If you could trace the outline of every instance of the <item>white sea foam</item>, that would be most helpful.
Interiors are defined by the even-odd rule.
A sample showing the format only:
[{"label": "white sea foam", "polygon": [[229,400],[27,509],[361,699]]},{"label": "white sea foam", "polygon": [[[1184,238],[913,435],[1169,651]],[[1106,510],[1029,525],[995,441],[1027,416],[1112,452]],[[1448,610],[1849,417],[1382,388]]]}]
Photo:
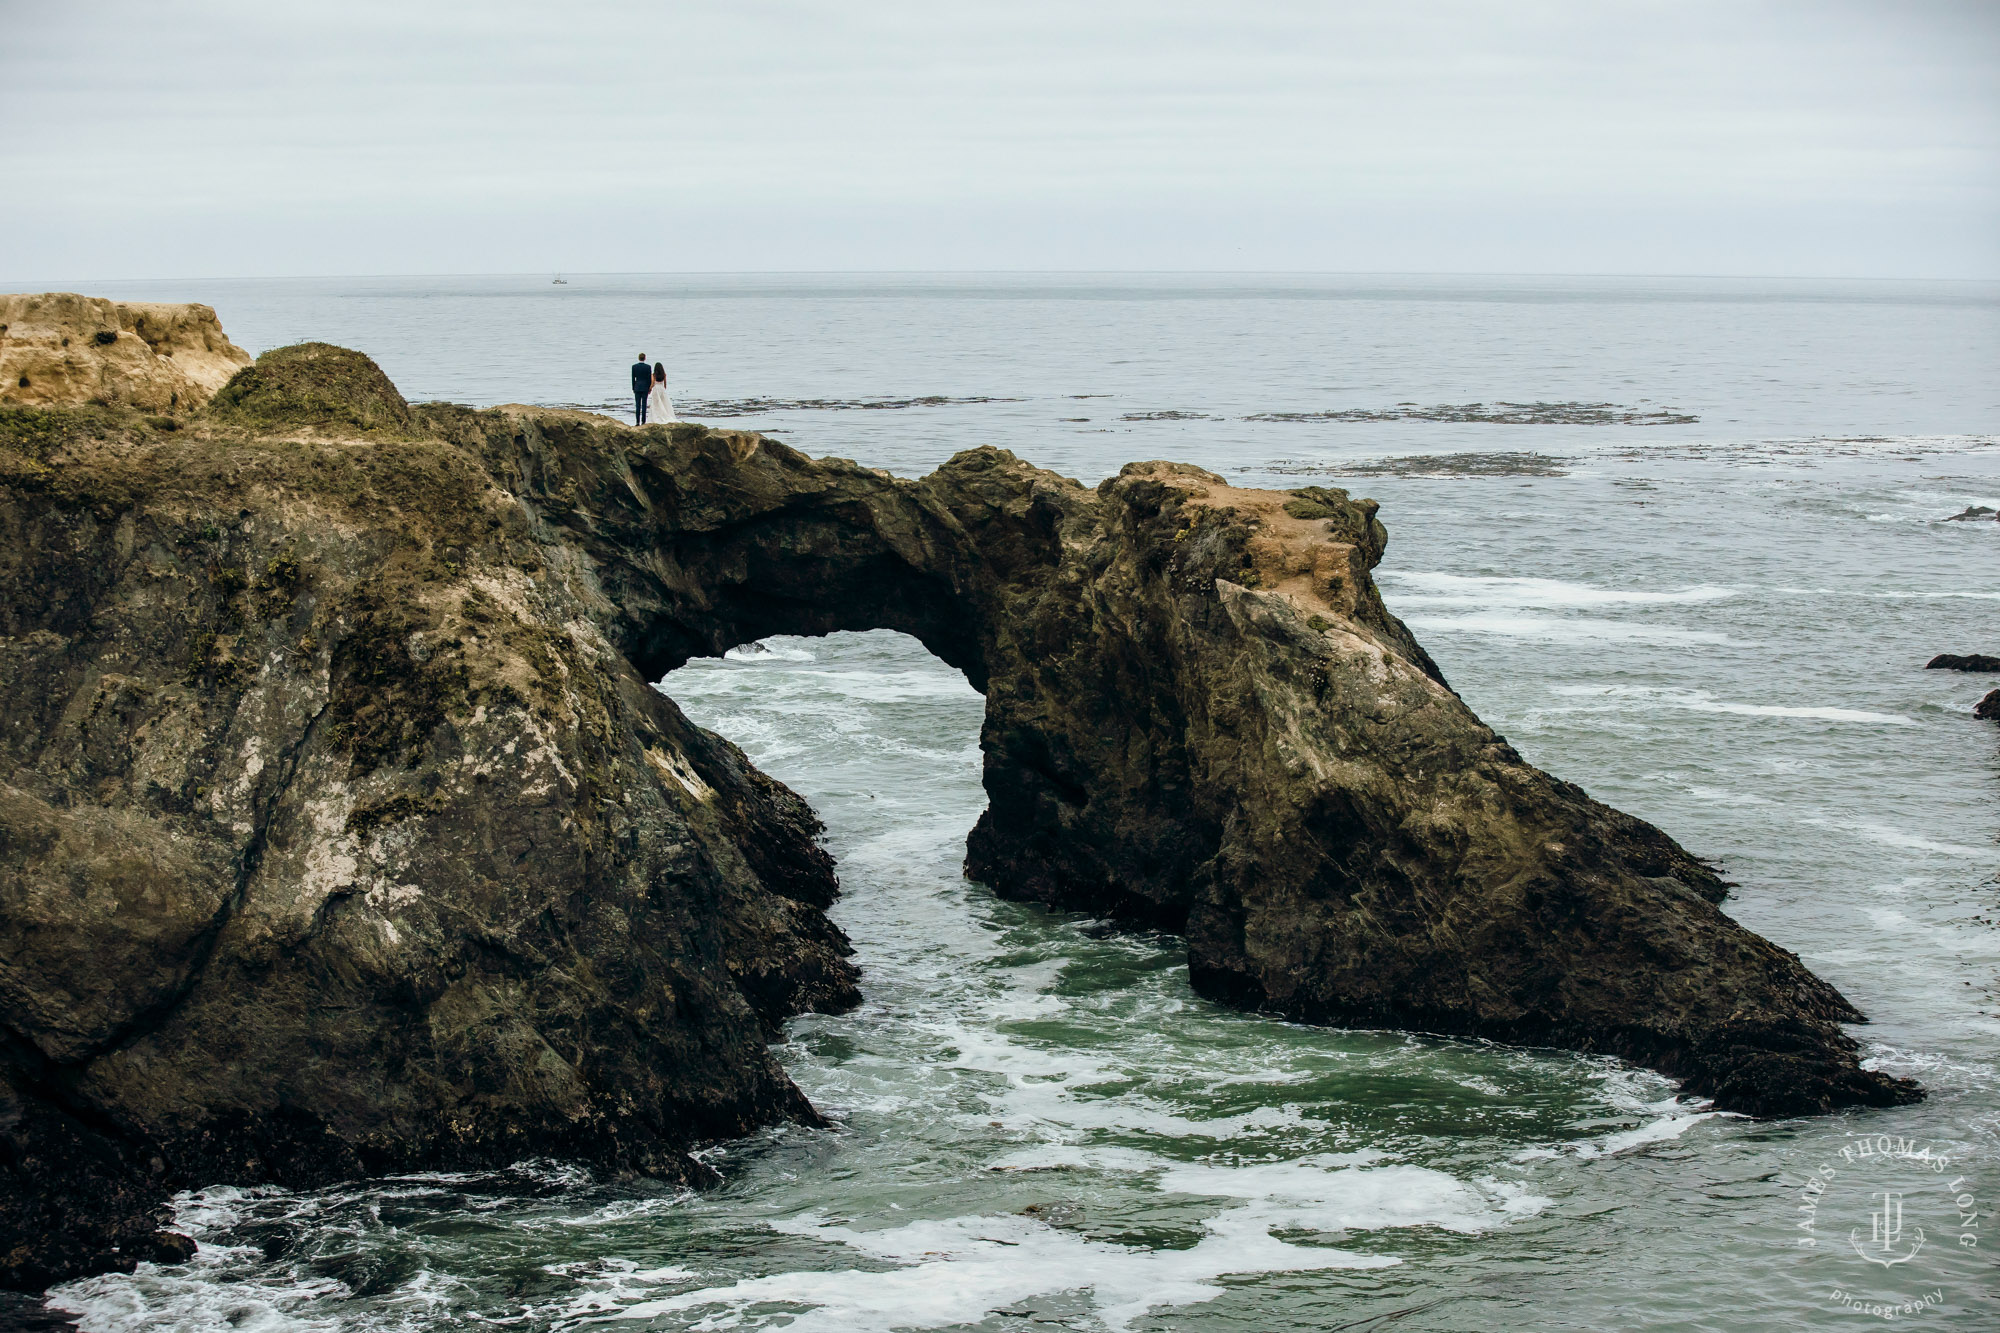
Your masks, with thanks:
[{"label": "white sea foam", "polygon": [[1178,1161],[1144,1150],[1108,1145],[1039,1145],[1007,1153],[991,1165],[1002,1172],[1077,1169],[1148,1176],[1164,1192],[1248,1201],[1265,1214],[1281,1214],[1289,1220],[1270,1225],[1330,1231],[1429,1227],[1475,1235],[1542,1210],[1551,1201],[1511,1185],[1485,1180],[1470,1184],[1439,1170],[1386,1162],[1389,1154],[1379,1149],[1314,1154],[1283,1160],[1242,1164]]},{"label": "white sea foam", "polygon": [[695,1196],[691,1190],[647,1198],[616,1200],[597,1208],[582,1212],[557,1214],[551,1216],[516,1219],[513,1226],[529,1229],[552,1227],[591,1228],[627,1222],[672,1211],[683,1206]]},{"label": "white sea foam", "polygon": [[310,1317],[305,1313],[317,1302],[347,1295],[349,1289],[340,1281],[324,1277],[292,1277],[281,1283],[257,1283],[219,1279],[199,1255],[191,1264],[164,1268],[145,1262],[131,1275],[108,1274],[67,1284],[47,1293],[50,1307],[76,1316],[83,1333],[154,1333],[166,1329],[203,1333],[318,1333],[338,1327],[332,1319]]},{"label": "white sea foam", "polygon": [[1844,819],[1837,821],[1820,818],[1809,818],[1803,822],[1811,825],[1839,830],[1878,844],[1903,849],[1955,856],[1989,859],[1995,856],[1995,847],[1983,848],[1942,842],[1868,820]]},{"label": "white sea foam", "polygon": [[[1085,1169],[1148,1176],[1159,1191],[1242,1202],[1204,1219],[1205,1238],[1189,1250],[1146,1250],[1091,1240],[1022,1216],[982,1216],[918,1222],[885,1230],[860,1231],[810,1215],[771,1224],[781,1233],[838,1243],[872,1260],[900,1266],[887,1271],[797,1271],[694,1290],[606,1311],[601,1291],[582,1296],[574,1313],[635,1320],[719,1306],[737,1318],[769,1304],[809,1307],[787,1328],[861,1333],[977,1323],[1005,1304],[1064,1294],[1088,1295],[1097,1317],[1108,1329],[1124,1329],[1148,1310],[1206,1302],[1221,1293],[1212,1281],[1221,1275],[1389,1266],[1398,1259],[1277,1240],[1276,1229],[1331,1233],[1423,1228],[1475,1235],[1536,1214],[1551,1202],[1516,1184],[1486,1179],[1469,1183],[1430,1168],[1382,1163],[1383,1153],[1373,1150],[1246,1165],[1181,1162],[1125,1147],[1042,1145],[1007,1154],[992,1165],[999,1170]],[[719,1313],[694,1327],[722,1327]]]},{"label": "white sea foam", "polygon": [[1971,589],[1884,590],[1872,591],[1850,588],[1825,588],[1782,586],[1772,589],[1776,593],[1788,596],[1818,596],[1835,597],[1849,601],[1857,599],[1895,601],[2000,600],[2000,591]]},{"label": "white sea foam", "polygon": [[1464,1234],[1477,1234],[1540,1211],[1552,1201],[1490,1180],[1473,1185],[1438,1170],[1410,1165],[1352,1162],[1350,1154],[1329,1154],[1241,1166],[1192,1164],[1166,1166],[1157,1177],[1159,1187],[1169,1192],[1250,1200],[1259,1216],[1283,1217],[1270,1225],[1326,1231],[1432,1227]]},{"label": "white sea foam", "polygon": [[1515,1153],[1511,1160],[1521,1162],[1568,1156],[1587,1160],[1613,1156],[1679,1138],[1700,1122],[1721,1118],[1739,1118],[1736,1113],[1715,1111],[1710,1100],[1680,1096],[1672,1091],[1671,1081],[1652,1071],[1619,1065],[1605,1065],[1599,1078],[1603,1097],[1622,1118],[1638,1118],[1639,1124],[1591,1138],[1528,1148]]},{"label": "white sea foam", "polygon": [[1410,628],[1430,631],[1501,636],[1560,643],[1598,641],[1656,645],[1723,644],[1734,642],[1724,633],[1592,618],[1561,618],[1524,613],[1480,612],[1460,615],[1417,614],[1401,616]]},{"label": "white sea foam", "polygon": [[315,1302],[346,1295],[350,1288],[331,1276],[292,1276],[276,1284],[243,1279],[243,1266],[261,1256],[256,1247],[222,1243],[222,1237],[256,1213],[307,1222],[321,1211],[321,1201],[270,1187],[221,1187],[181,1193],[170,1200],[175,1228],[193,1237],[198,1247],[190,1263],[165,1267],[142,1262],[132,1274],[104,1274],[57,1286],[46,1295],[50,1307],[75,1315],[86,1333],[137,1333],[155,1329],[240,1330],[268,1333],[331,1329],[332,1322],[306,1317]]},{"label": "white sea foam", "polygon": [[1774,804],[1770,799],[1750,793],[1736,792],[1692,783],[1685,788],[1687,794],[1700,801],[1729,806],[1752,806]]},{"label": "white sea foam", "polygon": [[1684,711],[1756,717],[1792,718],[1885,725],[1915,725],[1915,720],[1903,715],[1824,705],[1768,705],[1739,703],[1715,699],[1705,691],[1610,685],[1565,685],[1550,687],[1551,693],[1567,697],[1634,701],[1647,709],[1669,708]]},{"label": "white sea foam", "polygon": [[1279,1241],[1260,1220],[1226,1214],[1209,1222],[1207,1235],[1190,1250],[1149,1250],[1097,1241],[1021,1216],[962,1217],[862,1232],[811,1215],[772,1224],[775,1231],[841,1245],[874,1262],[896,1265],[883,1272],[850,1268],[782,1273],[645,1301],[592,1319],[644,1320],[717,1306],[719,1312],[693,1326],[699,1329],[727,1328],[758,1307],[806,1306],[786,1327],[790,1333],[883,1333],[981,1323],[995,1310],[1026,1300],[1064,1293],[1088,1294],[1099,1322],[1119,1333],[1152,1309],[1204,1303],[1224,1293],[1213,1279],[1228,1274],[1386,1267],[1399,1260]]},{"label": "white sea foam", "polygon": [[1461,575],[1442,572],[1381,570],[1375,576],[1389,594],[1395,607],[1547,610],[1632,605],[1708,603],[1737,596],[1737,588],[1707,584],[1669,591],[1605,588],[1553,579]]},{"label": "white sea foam", "polygon": [[544,1266],[544,1271],[576,1280],[583,1290],[570,1296],[565,1313],[573,1316],[620,1310],[635,1300],[643,1299],[653,1288],[692,1280],[698,1275],[692,1270],[676,1266],[642,1269],[630,1260],[612,1258]]},{"label": "white sea foam", "polygon": [[1677,1139],[1696,1124],[1708,1120],[1731,1115],[1725,1112],[1700,1111],[1691,1113],[1665,1115],[1658,1119],[1627,1130],[1612,1133],[1589,1145],[1578,1145],[1579,1156],[1608,1156],[1653,1144]]},{"label": "white sea foam", "polygon": [[663,691],[674,697],[734,696],[763,708],[789,697],[803,704],[816,717],[877,721],[874,717],[839,708],[839,699],[875,703],[900,703],[936,699],[962,700],[980,697],[960,673],[940,671],[876,671],[794,667],[779,671],[708,669],[686,669],[673,675],[671,687]]}]

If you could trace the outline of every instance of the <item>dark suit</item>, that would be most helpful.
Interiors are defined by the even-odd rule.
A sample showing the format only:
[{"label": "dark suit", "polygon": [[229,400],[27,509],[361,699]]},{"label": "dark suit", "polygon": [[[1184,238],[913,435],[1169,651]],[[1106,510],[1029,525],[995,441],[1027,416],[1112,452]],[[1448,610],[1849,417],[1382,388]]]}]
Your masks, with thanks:
[{"label": "dark suit", "polygon": [[651,388],[653,373],[653,367],[643,360],[633,364],[631,371],[631,380],[635,398],[635,424],[646,424],[647,399]]}]

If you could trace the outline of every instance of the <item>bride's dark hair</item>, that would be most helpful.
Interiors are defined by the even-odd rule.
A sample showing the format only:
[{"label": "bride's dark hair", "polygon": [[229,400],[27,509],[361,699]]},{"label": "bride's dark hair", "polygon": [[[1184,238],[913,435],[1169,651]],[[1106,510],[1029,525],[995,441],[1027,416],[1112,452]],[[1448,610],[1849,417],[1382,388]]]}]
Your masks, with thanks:
[{"label": "bride's dark hair", "polygon": [[662,382],[666,379],[666,375],[664,365],[659,363],[655,363],[653,378],[656,382]]}]

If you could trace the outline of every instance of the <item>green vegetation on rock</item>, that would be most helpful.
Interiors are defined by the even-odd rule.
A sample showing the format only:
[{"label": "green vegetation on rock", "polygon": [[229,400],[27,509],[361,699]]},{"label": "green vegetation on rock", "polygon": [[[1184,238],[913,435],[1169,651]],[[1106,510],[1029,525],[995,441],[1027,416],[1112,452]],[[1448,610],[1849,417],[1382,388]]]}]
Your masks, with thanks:
[{"label": "green vegetation on rock", "polygon": [[273,349],[236,374],[210,401],[205,412],[215,421],[245,426],[273,428],[291,425],[407,435],[412,427],[411,409],[400,392],[372,360],[361,353],[323,343],[307,342]]}]

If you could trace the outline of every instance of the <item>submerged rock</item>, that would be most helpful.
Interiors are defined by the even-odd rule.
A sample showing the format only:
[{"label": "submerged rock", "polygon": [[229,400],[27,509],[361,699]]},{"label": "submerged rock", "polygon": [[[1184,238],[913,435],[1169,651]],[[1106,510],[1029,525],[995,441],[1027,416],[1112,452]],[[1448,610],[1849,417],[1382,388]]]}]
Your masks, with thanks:
[{"label": "submerged rock", "polygon": [[1366,422],[1407,421],[1536,425],[1674,425],[1698,423],[1699,417],[1674,408],[1645,409],[1600,402],[1536,402],[1530,403],[1503,402],[1421,406],[1412,402],[1385,409],[1352,409],[1256,413],[1243,419],[1255,422]]},{"label": "submerged rock", "polygon": [[686,1150],[767,1123],[818,1119],[764,1047],[785,1016],[858,999],[845,939],[823,914],[838,888],[810,809],[648,685],[678,664],[770,635],[888,627],[915,635],[983,691],[986,811],[969,839],[967,869],[996,891],[1186,932],[1193,981],[1206,995],[1311,1021],[1408,1028],[1615,1053],[1679,1076],[1723,1107],[1774,1115],[1913,1100],[1916,1086],[1858,1068],[1846,999],[1717,908],[1723,884],[1666,835],[1533,768],[1472,714],[1377,594],[1370,575],[1387,538],[1374,504],[1337,490],[1247,491],[1185,464],[1136,464],[1092,490],[994,449],[969,450],[919,481],[688,423],[635,430],[585,413],[408,405],[365,357],[312,343],[267,354],[177,433],[116,409],[0,414],[0,1001],[9,1020],[0,1094],[0,1279],[31,1286],[173,1250],[152,1210],[171,1189],[224,1182],[307,1185],[341,1176],[552,1155],[693,1182],[707,1176]]},{"label": "submerged rock", "polygon": [[2000,672],[2000,657],[1981,654],[1964,655],[1940,654],[1926,663],[1926,669],[1940,669],[1979,673]]},{"label": "submerged rock", "polygon": [[1385,476],[1443,479],[1462,478],[1562,477],[1569,475],[1569,459],[1532,452],[1501,452],[1411,455],[1333,464],[1322,463],[1282,462],[1270,465],[1268,470],[1283,475],[1299,476],[1352,477]]},{"label": "submerged rock", "polygon": [[2000,520],[2000,512],[1990,507],[1973,505],[1956,515],[1949,516],[1941,521],[1950,522],[1989,521]]}]

